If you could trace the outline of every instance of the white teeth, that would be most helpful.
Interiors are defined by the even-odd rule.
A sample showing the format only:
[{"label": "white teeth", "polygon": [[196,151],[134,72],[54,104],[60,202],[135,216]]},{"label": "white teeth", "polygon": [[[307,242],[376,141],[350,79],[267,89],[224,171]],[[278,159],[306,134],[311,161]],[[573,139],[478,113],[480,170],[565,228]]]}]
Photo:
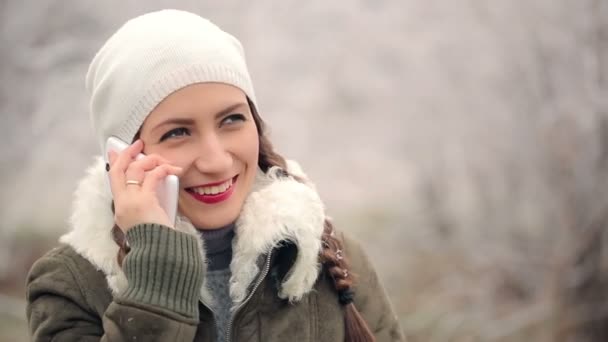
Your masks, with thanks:
[{"label": "white teeth", "polygon": [[225,192],[227,190],[232,186],[232,179],[229,179],[229,180],[222,184],[215,186],[198,187],[192,188],[192,191],[198,194],[203,195],[213,195]]},{"label": "white teeth", "polygon": [[229,181],[219,186],[220,192],[224,192],[225,191],[231,186],[232,182],[232,180],[229,180]]}]

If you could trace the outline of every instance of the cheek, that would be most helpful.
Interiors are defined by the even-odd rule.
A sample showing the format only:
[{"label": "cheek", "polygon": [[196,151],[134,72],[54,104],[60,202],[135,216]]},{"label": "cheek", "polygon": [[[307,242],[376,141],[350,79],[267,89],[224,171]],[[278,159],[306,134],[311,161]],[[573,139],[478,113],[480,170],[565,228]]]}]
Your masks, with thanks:
[{"label": "cheek", "polygon": [[192,164],[196,157],[191,153],[189,153],[187,149],[180,149],[179,152],[175,150],[163,157],[170,161],[171,165],[180,167],[185,170],[189,168]]},{"label": "cheek", "polygon": [[186,169],[192,162],[195,158],[187,147],[186,148],[174,149],[163,149],[153,150],[149,153],[154,153],[159,155],[163,158],[169,161],[171,165],[180,167]]},{"label": "cheek", "polygon": [[233,134],[225,136],[225,140],[223,141],[226,151],[232,155],[235,160],[240,164],[245,164],[250,168],[256,168],[257,166],[259,150],[259,139],[257,134],[257,130],[254,124],[253,124]]},{"label": "cheek", "polygon": [[258,163],[259,153],[259,139],[255,125],[252,130],[249,130],[246,139],[246,141],[241,144],[241,153],[248,163],[250,167],[256,168]]}]

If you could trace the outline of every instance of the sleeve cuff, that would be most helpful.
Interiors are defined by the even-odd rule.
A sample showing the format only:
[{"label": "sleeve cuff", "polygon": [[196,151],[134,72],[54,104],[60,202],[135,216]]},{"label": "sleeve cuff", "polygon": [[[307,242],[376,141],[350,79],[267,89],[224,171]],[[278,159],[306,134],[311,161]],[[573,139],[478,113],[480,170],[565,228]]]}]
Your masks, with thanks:
[{"label": "sleeve cuff", "polygon": [[128,287],[121,297],[125,300],[151,305],[170,310],[188,317],[198,319],[198,300],[203,278],[203,264],[196,237],[158,224],[139,224],[130,229],[126,235],[131,249],[123,261],[123,268],[129,283]]}]

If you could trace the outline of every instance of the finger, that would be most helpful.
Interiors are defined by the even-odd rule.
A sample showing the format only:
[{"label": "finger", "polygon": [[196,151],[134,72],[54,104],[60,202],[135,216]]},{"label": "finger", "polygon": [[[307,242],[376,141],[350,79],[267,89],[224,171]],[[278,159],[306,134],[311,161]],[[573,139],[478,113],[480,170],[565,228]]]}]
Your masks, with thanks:
[{"label": "finger", "polygon": [[[143,149],[143,143],[139,139],[120,153],[113,151],[109,153],[110,167],[109,173],[111,189],[113,194],[117,194],[124,189],[126,181],[125,171],[133,160],[133,159]],[[144,179],[142,175],[140,179]]]},{"label": "finger", "polygon": [[[168,165],[167,160],[158,155],[151,155],[149,156],[145,156],[137,160],[130,163],[125,173],[125,183],[129,181],[136,181],[142,183],[144,182],[148,172],[153,170],[158,167],[162,165]],[[136,188],[132,186],[131,188]]]},{"label": "finger", "polygon": [[169,164],[169,161],[159,155],[154,154],[152,155],[148,155],[129,164],[127,169],[127,173],[132,169],[140,169],[145,172],[150,171],[159,166],[165,164]]},{"label": "finger", "polygon": [[129,165],[142,150],[143,148],[143,142],[139,139],[122,151],[118,153],[115,159],[111,165],[111,171],[113,168],[116,172],[120,171],[123,173],[125,172]]},{"label": "finger", "polygon": [[[146,173],[142,170],[138,168],[133,168],[129,167],[129,168],[125,174],[125,179],[124,184],[127,190],[135,190],[135,189],[139,190],[141,186],[144,182],[146,177]],[[130,181],[134,181],[138,183],[138,185],[131,184],[127,184],[127,182],[132,182]]]},{"label": "finger", "polygon": [[147,173],[144,183],[142,186],[142,190],[150,192],[155,192],[159,184],[169,175],[178,175],[182,173],[182,168],[169,165],[170,164],[164,164],[157,167],[153,170]]},{"label": "finger", "polygon": [[152,154],[145,155],[152,158],[156,158],[159,159],[162,163],[167,164],[171,164],[170,160],[167,159],[158,154],[156,154],[152,153]]}]

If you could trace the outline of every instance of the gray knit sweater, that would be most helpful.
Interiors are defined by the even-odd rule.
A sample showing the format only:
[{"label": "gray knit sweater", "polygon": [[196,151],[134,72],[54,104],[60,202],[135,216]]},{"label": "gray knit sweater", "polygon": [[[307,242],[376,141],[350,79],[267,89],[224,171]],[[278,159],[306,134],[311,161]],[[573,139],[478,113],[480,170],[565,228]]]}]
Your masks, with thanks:
[{"label": "gray knit sweater", "polygon": [[201,231],[201,235],[204,240],[207,260],[208,261],[206,279],[206,285],[214,301],[211,306],[216,323],[217,341],[224,342],[226,338],[228,323],[231,317],[230,311],[232,303],[229,293],[229,283],[231,272],[229,267],[232,256],[232,240],[234,236],[234,224],[215,230]]}]

